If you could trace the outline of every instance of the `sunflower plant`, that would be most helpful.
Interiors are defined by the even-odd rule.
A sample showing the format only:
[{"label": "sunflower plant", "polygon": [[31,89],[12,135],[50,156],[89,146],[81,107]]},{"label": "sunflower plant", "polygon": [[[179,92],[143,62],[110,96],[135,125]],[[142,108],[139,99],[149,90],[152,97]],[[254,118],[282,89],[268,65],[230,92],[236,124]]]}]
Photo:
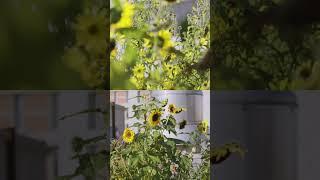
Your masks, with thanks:
[{"label": "sunflower plant", "polygon": [[[121,138],[113,140],[111,144],[111,152],[110,167],[111,179],[188,179],[209,179],[209,152],[210,146],[207,121],[203,121],[198,125],[201,129],[195,128],[194,132],[187,133],[189,138],[184,141],[176,139],[177,135],[186,133],[181,131],[186,125],[186,121],[176,119],[175,115],[179,113],[184,113],[185,109],[172,104],[168,104],[168,100],[161,101],[155,98],[151,97],[144,99],[144,103],[132,106],[134,114],[132,118],[138,121],[125,129]],[[200,164],[194,165],[193,155],[196,151],[198,148],[203,157]]]},{"label": "sunflower plant", "polygon": [[177,22],[174,10],[174,6],[180,3],[180,1],[133,0],[113,0],[111,4],[110,15],[111,15],[110,34],[111,41],[115,44],[110,54],[111,85],[112,89],[192,89],[209,89],[209,70],[199,70],[193,67],[202,57],[206,52],[209,47],[209,0],[200,0],[196,1],[183,26]]},{"label": "sunflower plant", "polygon": [[107,9],[107,2],[103,0],[83,0],[78,2],[82,4],[83,9],[73,20],[72,24],[70,28],[73,32],[73,38],[71,42],[65,47],[65,52],[63,56],[63,62],[67,64],[71,68],[81,74],[83,81],[87,83],[88,87],[95,89],[106,89],[108,84],[107,71],[107,49],[109,45],[107,41],[108,37],[108,32],[107,28],[109,23],[109,12]]},{"label": "sunflower plant", "polygon": [[[212,55],[214,72],[213,73],[214,89],[256,89],[279,90],[302,89],[318,89],[320,85],[319,72],[319,58],[317,52],[320,40],[320,27],[319,23],[294,24],[295,18],[288,21],[283,17],[287,12],[289,8],[284,6],[290,3],[282,1],[248,0],[250,1],[234,1],[216,0],[212,6],[211,13],[211,20],[213,28],[211,32],[211,47],[214,52]],[[280,9],[284,10],[279,13],[274,13],[274,9]]]}]

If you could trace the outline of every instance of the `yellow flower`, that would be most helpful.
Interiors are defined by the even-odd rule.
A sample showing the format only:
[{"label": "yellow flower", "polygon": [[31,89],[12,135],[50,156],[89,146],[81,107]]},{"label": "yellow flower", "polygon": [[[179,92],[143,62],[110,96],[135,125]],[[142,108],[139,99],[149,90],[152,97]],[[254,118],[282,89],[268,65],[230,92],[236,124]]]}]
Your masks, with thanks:
[{"label": "yellow flower", "polygon": [[171,53],[169,59],[170,61],[175,60],[177,56],[176,55],[175,53]]},{"label": "yellow flower", "polygon": [[151,111],[151,112],[148,118],[148,123],[149,121],[150,126],[154,127],[160,123],[160,119],[162,114],[163,113],[158,110],[155,110]]},{"label": "yellow flower", "polygon": [[133,69],[133,74],[137,79],[141,79],[144,78],[145,68],[142,64],[137,64]]},{"label": "yellow flower", "polygon": [[210,88],[210,82],[209,81],[205,81],[202,83],[201,90],[206,90]]},{"label": "yellow flower", "polygon": [[171,32],[167,30],[161,30],[158,32],[158,36],[160,43],[159,41],[160,48],[161,46],[160,54],[164,57],[166,57],[168,53],[168,49],[169,51],[171,47],[172,48],[174,44],[173,43],[171,40],[172,36]]},{"label": "yellow flower", "polygon": [[170,104],[168,109],[170,113],[175,114],[176,112],[176,106],[174,104]]},{"label": "yellow flower", "polygon": [[115,58],[117,54],[117,52],[116,48],[112,50],[110,54],[111,58]]},{"label": "yellow flower", "polygon": [[134,5],[128,2],[125,2],[123,7],[120,20],[115,24],[110,25],[113,26],[110,28],[115,29],[128,28],[132,27],[133,23],[134,9]]},{"label": "yellow flower", "polygon": [[166,30],[160,30],[158,33],[158,37],[159,37],[161,42],[162,48],[166,49],[172,47],[173,47],[173,42],[171,41],[172,35],[170,31]]},{"label": "yellow flower", "polygon": [[105,39],[107,38],[107,33],[106,28],[107,24],[105,21],[105,14],[103,13],[99,13],[97,14],[85,14],[77,17],[76,22],[73,26],[75,30],[76,42],[77,40],[76,45],[80,47],[83,47],[91,53],[97,53],[95,54],[103,53],[107,47],[107,43]]},{"label": "yellow flower", "polygon": [[144,38],[144,42],[143,47],[147,48],[151,48],[152,47],[150,39],[146,38]]},{"label": "yellow flower", "polygon": [[202,46],[206,46],[208,42],[206,38],[201,38],[200,41],[200,45]]},{"label": "yellow flower", "polygon": [[163,89],[168,90],[174,90],[175,89],[172,81],[168,79],[165,79],[162,84],[163,84]]},{"label": "yellow flower", "polygon": [[180,69],[177,65],[165,64],[164,67],[165,71],[169,78],[173,79],[180,71]]},{"label": "yellow flower", "polygon": [[167,72],[171,73],[173,69],[173,65],[169,64],[165,64],[164,67],[164,68]]},{"label": "yellow flower", "polygon": [[126,128],[123,133],[122,137],[123,139],[126,143],[130,143],[133,142],[135,134],[134,131],[129,128]]},{"label": "yellow flower", "polygon": [[208,121],[206,120],[204,120],[198,124],[197,127],[198,131],[204,134],[205,133],[207,132],[208,128]]}]

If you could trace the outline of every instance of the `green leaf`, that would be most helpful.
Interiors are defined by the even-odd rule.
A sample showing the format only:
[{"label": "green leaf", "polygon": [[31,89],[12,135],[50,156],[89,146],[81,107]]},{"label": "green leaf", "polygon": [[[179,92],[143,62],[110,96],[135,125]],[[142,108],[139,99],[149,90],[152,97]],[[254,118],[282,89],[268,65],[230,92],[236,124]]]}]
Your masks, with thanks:
[{"label": "green leaf", "polygon": [[143,124],[137,122],[133,124],[132,127],[139,127]]},{"label": "green leaf", "polygon": [[159,158],[159,157],[151,155],[148,156],[151,160],[152,161],[155,163],[160,163],[161,161]]},{"label": "green leaf", "polygon": [[82,150],[85,143],[83,139],[79,137],[74,137],[72,140],[72,148],[75,153],[80,153]]},{"label": "green leaf", "polygon": [[172,146],[170,147],[175,148],[175,144],[176,145],[174,141],[170,140],[169,139],[166,143],[168,144],[166,145]]}]

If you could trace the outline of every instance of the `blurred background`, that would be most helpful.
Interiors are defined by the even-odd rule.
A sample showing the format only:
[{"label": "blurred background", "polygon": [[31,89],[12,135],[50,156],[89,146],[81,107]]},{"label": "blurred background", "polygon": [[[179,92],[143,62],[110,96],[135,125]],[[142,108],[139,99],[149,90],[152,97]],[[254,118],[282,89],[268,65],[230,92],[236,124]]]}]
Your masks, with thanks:
[{"label": "blurred background", "polygon": [[231,141],[240,143],[247,151],[243,159],[237,156],[231,156],[231,158],[220,164],[211,167],[212,179],[236,180],[314,180],[320,178],[319,163],[320,159],[318,155],[320,148],[319,138],[320,134],[319,108],[320,104],[320,91],[275,92],[273,91],[217,91],[211,93],[211,124],[212,122],[211,132],[215,145]]},{"label": "blurred background", "polygon": [[[72,139],[77,136],[86,139],[101,135],[105,133],[105,128],[102,114],[96,113],[90,113],[82,114],[62,120],[57,120],[63,116],[89,109],[96,108],[105,108],[107,96],[105,92],[83,91],[70,91],[28,92],[14,91],[4,92],[2,91],[0,95],[0,179],[4,180],[8,179],[13,180],[55,180],[60,176],[72,174],[79,165],[77,160],[71,158],[75,155],[72,149]],[[105,148],[107,143],[95,143],[86,147],[85,152],[89,153],[93,153]],[[105,180],[106,176],[105,171],[101,174],[96,174],[98,180]],[[85,180],[80,176],[73,178],[73,180]]]},{"label": "blurred background", "polygon": [[2,0],[0,8],[0,89],[40,89],[44,90],[49,89],[89,89],[82,80],[80,74],[68,67],[62,60],[64,49],[70,44],[74,37],[71,31],[71,25],[76,15],[80,13],[84,5],[84,0]]}]

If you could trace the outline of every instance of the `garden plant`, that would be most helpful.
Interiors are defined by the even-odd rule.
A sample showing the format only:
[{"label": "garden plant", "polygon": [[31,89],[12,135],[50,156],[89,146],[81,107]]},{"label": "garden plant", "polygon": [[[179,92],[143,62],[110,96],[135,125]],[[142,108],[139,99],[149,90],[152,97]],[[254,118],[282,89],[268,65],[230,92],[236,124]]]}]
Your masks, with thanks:
[{"label": "garden plant", "polygon": [[[111,152],[110,167],[111,179],[178,179],[182,180],[191,179],[210,179],[210,165],[218,164],[226,160],[232,153],[238,153],[242,156],[245,154],[243,149],[238,143],[230,143],[220,146],[210,146],[210,138],[208,120],[202,120],[192,132],[183,130],[188,124],[187,120],[174,118],[178,114],[188,110],[182,107],[178,107],[173,104],[168,104],[168,99],[162,100],[152,97],[145,97],[143,103],[132,106],[134,115],[130,118],[138,120],[124,130],[121,138],[112,140],[111,145]],[[201,162],[195,163],[194,154],[201,154]],[[181,140],[178,135],[187,135],[187,139]]]},{"label": "garden plant", "polygon": [[209,70],[200,70],[194,67],[208,50],[210,37],[209,20],[209,0],[199,0],[195,2],[191,12],[187,15],[187,19],[185,23],[181,24],[177,22],[174,6],[180,3],[180,1],[137,0],[113,0],[111,3],[110,15],[111,20],[110,29],[110,42],[112,46],[110,54],[110,75],[112,89],[146,89],[151,90],[155,89],[159,90],[164,89],[209,89]]},{"label": "garden plant", "polygon": [[103,0],[86,0],[78,2],[83,4],[83,10],[77,15],[72,24],[71,28],[73,32],[74,36],[71,42],[66,46],[64,55],[63,60],[69,67],[81,74],[82,78],[91,89],[107,89],[109,82],[108,73],[108,60],[107,55],[108,37],[108,33],[107,26],[108,28],[109,11],[107,8],[107,1]]},{"label": "garden plant", "polygon": [[[79,137],[74,137],[72,141],[72,146],[74,154],[70,159],[78,161],[78,165],[73,173],[59,177],[60,180],[71,180],[76,177],[81,176],[88,180],[92,180],[100,176],[101,178],[108,176],[112,179],[199,179],[210,179],[210,165],[220,164],[227,159],[234,153],[244,156],[245,151],[238,143],[229,143],[219,146],[210,144],[210,138],[208,120],[202,120],[192,132],[184,132],[183,130],[188,124],[186,120],[175,118],[176,114],[185,113],[186,109],[172,104],[168,104],[168,99],[161,101],[153,97],[139,96],[140,98],[144,98],[143,103],[132,106],[134,114],[131,118],[139,121],[124,129],[122,136],[118,139],[113,139],[109,145],[109,133],[103,133],[98,136],[86,139]],[[101,113],[104,117],[106,128],[106,132],[109,128],[109,111],[104,108],[95,108],[65,115],[59,120],[67,120],[68,118],[83,114],[94,113]],[[108,151],[109,148],[102,148],[95,152],[89,152],[85,149],[91,145],[99,145],[103,144],[110,146],[111,152]],[[196,164],[192,156],[196,153],[201,154],[201,162]],[[175,138],[183,134],[189,138],[185,141]]]},{"label": "garden plant", "polygon": [[211,54],[213,75],[212,81],[214,89],[248,89],[279,90],[302,89],[318,89],[320,85],[319,47],[320,33],[320,28],[318,19],[311,15],[315,13],[307,10],[311,8],[313,1],[301,1],[279,0],[254,0],[236,1],[214,0],[211,5],[211,46],[213,53]]},{"label": "garden plant", "polygon": [[[180,132],[186,125],[186,120],[175,119],[175,115],[179,113],[184,113],[185,108],[177,107],[173,104],[168,104],[168,100],[161,101],[153,97],[144,99],[144,103],[132,106],[134,114],[132,118],[139,120],[124,130],[122,137],[115,139],[111,142],[111,152],[110,167],[111,179],[209,179],[210,169],[209,163],[210,140],[208,132],[208,121],[202,121],[193,132]],[[193,155],[198,147],[203,159],[199,165],[194,165],[193,160]],[[189,138],[186,142],[168,135],[178,135],[183,133],[187,133]]]}]

